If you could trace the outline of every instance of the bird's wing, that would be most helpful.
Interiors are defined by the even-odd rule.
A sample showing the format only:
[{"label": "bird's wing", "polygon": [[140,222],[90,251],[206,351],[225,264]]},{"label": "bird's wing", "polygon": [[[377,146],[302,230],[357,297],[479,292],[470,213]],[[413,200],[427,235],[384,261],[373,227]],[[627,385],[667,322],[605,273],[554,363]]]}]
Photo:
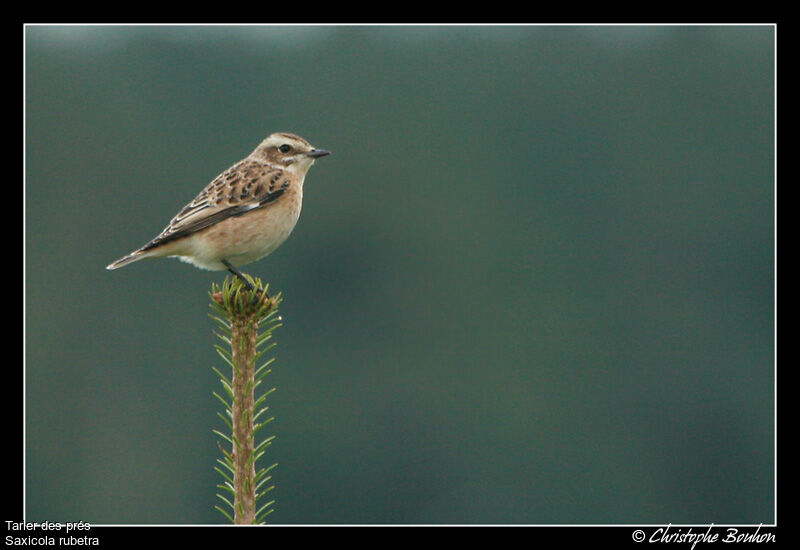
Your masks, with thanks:
[{"label": "bird's wing", "polygon": [[272,203],[285,193],[289,187],[291,180],[283,170],[261,162],[246,159],[231,167],[216,178],[174,217],[160,235],[142,248],[143,252],[204,229],[228,218],[241,215]]}]

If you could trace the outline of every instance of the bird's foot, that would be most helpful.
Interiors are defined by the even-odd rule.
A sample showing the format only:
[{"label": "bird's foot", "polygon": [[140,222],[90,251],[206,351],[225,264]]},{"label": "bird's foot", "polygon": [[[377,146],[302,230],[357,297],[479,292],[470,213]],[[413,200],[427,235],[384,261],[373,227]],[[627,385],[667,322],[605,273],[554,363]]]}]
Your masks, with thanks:
[{"label": "bird's foot", "polygon": [[263,304],[265,301],[270,299],[270,297],[265,289],[257,288],[253,283],[228,261],[223,259],[222,262],[231,273],[239,279],[247,291],[251,292],[252,296],[249,302],[250,305]]}]

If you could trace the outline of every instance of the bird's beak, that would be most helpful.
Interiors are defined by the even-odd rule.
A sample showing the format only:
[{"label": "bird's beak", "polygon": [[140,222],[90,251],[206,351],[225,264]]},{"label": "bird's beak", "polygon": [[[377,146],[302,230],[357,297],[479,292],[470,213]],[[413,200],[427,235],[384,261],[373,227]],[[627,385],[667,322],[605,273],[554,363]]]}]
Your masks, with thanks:
[{"label": "bird's beak", "polygon": [[306,155],[307,156],[314,159],[325,156],[329,155],[332,153],[330,151],[322,149],[311,149],[313,150],[307,152]]}]

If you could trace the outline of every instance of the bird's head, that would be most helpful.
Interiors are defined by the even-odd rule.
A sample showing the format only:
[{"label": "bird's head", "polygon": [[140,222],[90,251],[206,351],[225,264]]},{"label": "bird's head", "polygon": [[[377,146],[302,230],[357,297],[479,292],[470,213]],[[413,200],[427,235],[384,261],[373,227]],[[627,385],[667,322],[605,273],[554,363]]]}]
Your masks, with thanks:
[{"label": "bird's head", "polygon": [[272,165],[302,175],[306,173],[316,159],[330,154],[330,151],[315,148],[307,141],[301,137],[294,134],[281,132],[271,134],[252,152],[251,157],[267,162]]}]

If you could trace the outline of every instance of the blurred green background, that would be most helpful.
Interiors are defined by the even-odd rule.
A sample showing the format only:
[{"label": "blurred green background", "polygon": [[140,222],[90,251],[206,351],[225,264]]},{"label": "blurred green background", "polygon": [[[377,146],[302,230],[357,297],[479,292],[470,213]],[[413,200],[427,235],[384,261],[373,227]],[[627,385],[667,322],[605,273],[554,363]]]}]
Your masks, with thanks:
[{"label": "blurred green background", "polygon": [[425,26],[89,26],[26,27],[26,519],[118,524],[225,523],[215,506],[217,401],[218,382],[207,291],[225,274],[198,270],[175,260],[145,261],[109,273],[104,266],[152,238],[204,185],[275,131],[295,132],[335,154],[316,163],[307,177],[303,214],[291,238],[271,256],[245,269],[285,294],[270,401],[276,440],[265,461],[276,461],[273,524],[592,523],[768,523],[774,521],[774,28],[770,26]]}]

